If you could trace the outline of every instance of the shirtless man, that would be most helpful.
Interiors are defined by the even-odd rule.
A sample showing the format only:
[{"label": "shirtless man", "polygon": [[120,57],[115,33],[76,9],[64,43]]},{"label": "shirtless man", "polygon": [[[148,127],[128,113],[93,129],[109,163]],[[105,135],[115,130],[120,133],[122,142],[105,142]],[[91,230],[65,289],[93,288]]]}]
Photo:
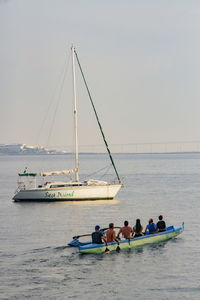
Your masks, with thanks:
[{"label": "shirtless man", "polygon": [[130,239],[131,237],[131,233],[133,233],[133,231],[131,227],[129,226],[128,225],[128,221],[125,221],[124,223],[124,227],[121,227],[117,235],[118,240],[120,236],[121,233],[122,235],[125,239]]},{"label": "shirtless man", "polygon": [[106,232],[106,242],[109,243],[115,241],[118,243],[119,246],[119,242],[116,236],[116,234],[114,229],[114,225],[115,224],[111,223],[109,224],[109,228]]}]

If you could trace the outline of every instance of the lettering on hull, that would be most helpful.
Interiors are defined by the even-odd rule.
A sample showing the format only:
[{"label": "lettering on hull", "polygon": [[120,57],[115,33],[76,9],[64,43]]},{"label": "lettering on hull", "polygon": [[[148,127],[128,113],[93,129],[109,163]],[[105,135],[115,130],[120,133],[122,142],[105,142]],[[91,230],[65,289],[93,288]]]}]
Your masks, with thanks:
[{"label": "lettering on hull", "polygon": [[45,195],[46,198],[51,198],[49,199],[56,198],[62,198],[73,197],[74,195],[74,191],[70,192],[72,193],[66,192],[60,193],[62,192],[52,193],[46,192]]}]

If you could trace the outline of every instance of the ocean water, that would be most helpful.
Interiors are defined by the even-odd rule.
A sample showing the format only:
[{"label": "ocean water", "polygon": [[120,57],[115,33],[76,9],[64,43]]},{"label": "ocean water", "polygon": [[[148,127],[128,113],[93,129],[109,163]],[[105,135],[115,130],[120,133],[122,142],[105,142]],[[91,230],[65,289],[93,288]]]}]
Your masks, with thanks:
[{"label": "ocean water", "polygon": [[[1,222],[0,239],[0,299],[113,299],[117,300],[126,299],[200,299],[200,237],[199,233],[200,197],[200,154],[195,153],[187,154],[180,154],[142,154],[130,155],[123,154],[113,155],[124,185],[114,200],[100,201],[36,203],[13,203],[12,197],[16,188],[17,174],[27,165],[30,171],[51,170],[71,168],[72,156],[0,156],[0,218]],[[144,228],[151,216],[156,222],[159,214],[163,214],[167,225],[180,226],[183,220],[185,224],[185,231],[175,239],[161,244],[151,245],[118,253],[112,253],[100,255],[80,255],[76,248],[70,248],[67,244],[75,234],[91,233],[96,224],[106,227],[110,222],[114,222],[116,226],[121,226],[124,220],[128,220],[131,226],[135,223],[136,218],[140,218]],[[105,155],[81,155],[80,159],[81,177],[86,178],[86,175],[104,167],[108,162]],[[100,179],[104,171],[96,174]],[[108,175],[111,176],[111,169],[108,169]]]}]

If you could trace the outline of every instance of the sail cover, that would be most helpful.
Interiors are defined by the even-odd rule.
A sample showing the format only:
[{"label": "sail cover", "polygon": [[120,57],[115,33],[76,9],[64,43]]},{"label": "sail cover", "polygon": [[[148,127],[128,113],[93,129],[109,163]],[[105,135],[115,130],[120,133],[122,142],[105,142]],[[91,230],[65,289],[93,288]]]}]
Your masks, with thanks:
[{"label": "sail cover", "polygon": [[78,171],[78,170],[76,167],[75,169],[71,169],[58,171],[42,172],[41,171],[40,176],[48,176],[55,175],[68,174],[73,173]]}]

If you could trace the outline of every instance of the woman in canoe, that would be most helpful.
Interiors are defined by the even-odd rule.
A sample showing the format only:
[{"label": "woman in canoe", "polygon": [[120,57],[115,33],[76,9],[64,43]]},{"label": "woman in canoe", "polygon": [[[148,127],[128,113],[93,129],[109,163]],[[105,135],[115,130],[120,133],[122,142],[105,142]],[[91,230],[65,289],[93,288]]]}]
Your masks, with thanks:
[{"label": "woman in canoe", "polygon": [[140,219],[136,219],[136,223],[133,228],[133,231],[134,237],[138,237],[143,235],[142,231],[143,229],[143,227],[140,222]]}]

